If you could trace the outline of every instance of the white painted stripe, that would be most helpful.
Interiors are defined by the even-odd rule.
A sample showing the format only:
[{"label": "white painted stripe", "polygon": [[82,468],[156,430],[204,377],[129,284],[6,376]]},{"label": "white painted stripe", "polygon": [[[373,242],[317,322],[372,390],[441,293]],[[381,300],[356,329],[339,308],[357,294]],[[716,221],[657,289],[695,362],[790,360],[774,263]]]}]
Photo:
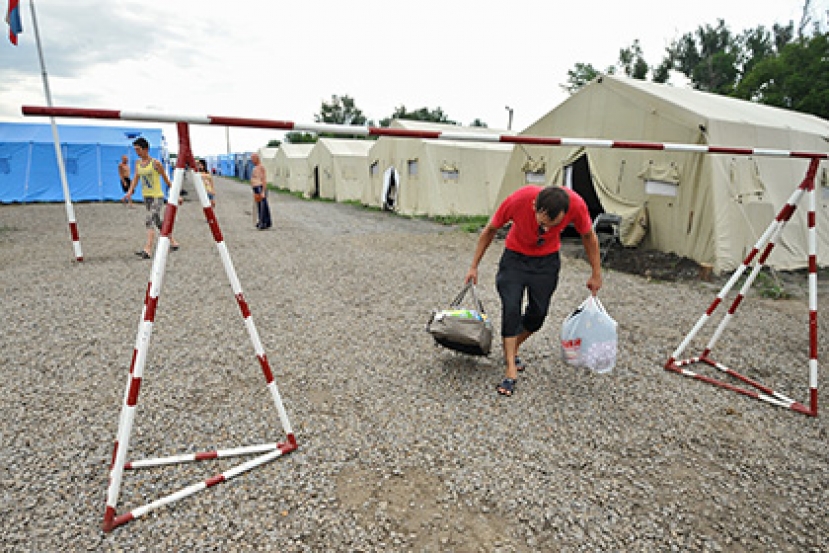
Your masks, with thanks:
[{"label": "white painted stripe", "polygon": [[440,139],[463,141],[482,142],[500,142],[502,136],[496,135],[484,135],[477,133],[468,133],[448,131],[440,132]]},{"label": "white painted stripe", "polygon": [[275,376],[274,379],[268,386],[272,396],[284,431],[287,436],[293,434],[290,422],[277,386]]},{"label": "white painted stripe", "polygon": [[612,148],[614,143],[612,140],[594,139],[584,139],[562,138],[561,141],[561,146],[578,146],[593,147]]},{"label": "white painted stripe", "polygon": [[704,145],[681,144],[675,143],[667,143],[663,145],[665,151],[690,152],[707,153],[709,147]]},{"label": "white painted stripe", "polygon": [[368,127],[337,124],[309,123],[307,124],[294,124],[294,130],[299,130],[318,133],[347,134],[363,136],[368,136],[370,133]]},{"label": "white painted stripe", "polygon": [[187,115],[181,114],[177,115],[171,114],[165,114],[153,112],[129,111],[120,111],[120,119],[125,120],[130,120],[168,122],[172,123],[181,122],[200,124],[210,124],[211,120],[207,115]]},{"label": "white painted stripe", "polygon": [[754,153],[755,155],[771,157],[790,157],[792,152],[783,150],[773,149],[769,149],[755,148]]}]

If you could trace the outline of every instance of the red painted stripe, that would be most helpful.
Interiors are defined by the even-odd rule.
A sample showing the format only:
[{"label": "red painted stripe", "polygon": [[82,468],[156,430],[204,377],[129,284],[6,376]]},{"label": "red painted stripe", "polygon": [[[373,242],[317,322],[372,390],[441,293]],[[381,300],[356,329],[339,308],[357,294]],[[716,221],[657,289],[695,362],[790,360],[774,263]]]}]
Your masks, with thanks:
[{"label": "red painted stripe", "polygon": [[752,263],[751,262],[758,252],[758,250],[755,246],[749,253],[743,262],[743,265],[748,266]]},{"label": "red painted stripe", "polygon": [[817,388],[810,388],[810,399],[811,413],[808,413],[813,416],[817,416],[818,408],[818,392]]},{"label": "red painted stripe", "polygon": [[754,149],[748,148],[721,147],[721,146],[708,146],[708,152],[713,153],[723,153],[745,155],[751,155],[754,153]]},{"label": "red painted stripe", "polygon": [[110,532],[114,527],[115,510],[112,506],[107,506],[105,510],[104,519],[102,527],[104,532]]},{"label": "red painted stripe", "polygon": [[213,208],[209,206],[203,209],[207,222],[207,223],[210,228],[213,237],[216,242],[219,243],[223,242],[223,236],[217,221]]},{"label": "red painted stripe", "polygon": [[204,460],[214,459],[218,458],[218,451],[212,451],[210,452],[203,452],[195,454],[195,460],[199,461]]},{"label": "red painted stripe", "polygon": [[222,473],[218,475],[213,477],[206,480],[205,483],[208,488],[218,484],[224,481],[225,481],[225,477]]},{"label": "red painted stripe", "polygon": [[116,517],[113,523],[113,527],[119,526],[134,520],[134,516],[132,512]]},{"label": "red painted stripe", "polygon": [[613,141],[613,148],[637,149],[656,150],[664,150],[665,147],[664,144],[654,143],[639,142],[623,141]]},{"label": "red painted stripe", "polygon": [[716,299],[714,300],[705,314],[710,317],[713,312],[714,312],[721,302],[722,301],[720,297],[716,297]]},{"label": "red painted stripe", "polygon": [[824,153],[802,152],[794,151],[790,151],[790,157],[798,158],[821,159],[825,159],[829,158],[829,154]]},{"label": "red painted stripe", "polygon": [[76,242],[79,241],[79,236],[76,222],[70,222],[69,225],[72,241]]},{"label": "red painted stripe", "polygon": [[728,313],[733,315],[733,314],[737,309],[744,298],[744,294],[738,294],[728,312]]},{"label": "red painted stripe", "polygon": [[817,310],[810,310],[809,317],[809,330],[810,352],[810,359],[818,359],[818,329]]},{"label": "red painted stripe", "polygon": [[150,293],[150,291],[152,282],[150,279],[147,284],[145,295],[144,306],[146,307],[149,301]]},{"label": "red painted stripe", "polygon": [[770,255],[772,251],[775,246],[775,242],[771,242],[766,245],[761,256],[758,260],[758,264],[764,265],[767,259]]},{"label": "red painted stripe", "polygon": [[149,297],[147,301],[148,301],[145,311],[145,316],[144,320],[146,321],[153,322],[154,320],[156,310],[158,302],[158,297]]},{"label": "red painted stripe", "polygon": [[137,399],[139,394],[141,383],[141,379],[133,377],[131,380],[130,386],[127,399],[127,406],[134,407],[137,403]]},{"label": "red painted stripe", "polygon": [[134,465],[130,462],[126,463],[125,462],[124,469],[127,470],[132,470],[133,466]]},{"label": "red painted stripe", "polygon": [[178,207],[177,205],[168,202],[165,208],[165,214],[164,219],[162,224],[161,233],[162,236],[168,237],[173,233],[174,222]]},{"label": "red painted stripe", "polygon": [[807,215],[807,224],[809,228],[814,228],[816,225],[816,215],[814,211],[809,211]]},{"label": "red painted stripe", "polygon": [[251,316],[251,313],[242,293],[236,295],[237,302],[239,305],[243,318],[247,319],[247,318]]},{"label": "red painted stripe", "polygon": [[287,121],[272,120],[249,118],[209,116],[210,124],[225,126],[235,126],[259,128],[264,128],[290,130],[295,129],[295,123]]},{"label": "red painted stripe", "polygon": [[258,359],[267,383],[269,384],[274,381],[274,378],[266,356],[267,355],[260,355],[262,356],[257,355],[257,359]]},{"label": "red painted stripe", "polygon": [[118,446],[119,448],[119,443],[116,439],[113,449],[110,467],[110,471],[114,465],[116,456],[117,456]]},{"label": "red painted stripe", "polygon": [[403,129],[382,127],[369,127],[369,134],[376,136],[406,137],[428,139],[439,139],[442,133],[439,131],[419,131],[407,129]]},{"label": "red painted stripe", "polygon": [[539,145],[561,145],[563,139],[559,138],[551,138],[532,136],[502,136],[499,141],[506,143],[526,144]]},{"label": "red painted stripe", "polygon": [[89,109],[77,108],[55,107],[23,106],[21,111],[25,115],[44,115],[68,117],[94,118],[111,119],[120,119],[120,111],[116,110]]},{"label": "red painted stripe", "polygon": [[673,367],[674,367],[675,359],[672,357],[670,357],[666,362],[664,366],[665,369],[669,369]]},{"label": "red painted stripe", "polygon": [[135,360],[136,362],[138,352],[137,348],[134,348],[130,364],[129,373],[131,375],[133,374],[134,370]]},{"label": "red painted stripe", "polygon": [[766,394],[772,396],[775,394],[774,390],[750,378],[744,376],[731,369],[726,369],[725,373],[748,384],[760,390]]},{"label": "red painted stripe", "polygon": [[809,273],[813,274],[817,273],[817,259],[815,255],[810,255],[809,258]]},{"label": "red painted stripe", "polygon": [[787,203],[781,210],[777,218],[778,221],[788,221],[795,209],[795,205]]}]

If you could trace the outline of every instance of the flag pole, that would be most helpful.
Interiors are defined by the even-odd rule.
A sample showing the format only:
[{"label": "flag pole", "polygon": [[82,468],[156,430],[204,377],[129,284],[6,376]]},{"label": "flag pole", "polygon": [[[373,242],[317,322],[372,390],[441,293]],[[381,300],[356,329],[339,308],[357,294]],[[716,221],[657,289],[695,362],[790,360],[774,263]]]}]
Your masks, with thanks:
[{"label": "flag pole", "polygon": [[[61,150],[58,130],[54,116],[50,116],[51,127],[54,143],[55,151],[63,192],[68,222],[75,255],[77,261],[83,261],[83,257],[74,211],[67,180],[64,161]],[[46,68],[41,44],[35,11],[34,0],[30,0],[30,6],[33,26],[42,75],[43,85],[48,107],[53,107]]]}]

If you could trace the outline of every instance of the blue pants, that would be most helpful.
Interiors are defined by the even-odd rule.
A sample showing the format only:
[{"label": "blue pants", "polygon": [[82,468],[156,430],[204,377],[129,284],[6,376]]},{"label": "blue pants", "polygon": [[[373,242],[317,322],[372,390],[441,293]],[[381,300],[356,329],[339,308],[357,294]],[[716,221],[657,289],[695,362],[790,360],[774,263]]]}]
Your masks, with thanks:
[{"label": "blue pants", "polygon": [[[272,224],[272,221],[269,207],[266,195],[262,200],[257,203],[258,217],[256,228],[263,229],[271,228]],[[262,187],[258,187],[253,187],[254,194],[262,194]]]}]

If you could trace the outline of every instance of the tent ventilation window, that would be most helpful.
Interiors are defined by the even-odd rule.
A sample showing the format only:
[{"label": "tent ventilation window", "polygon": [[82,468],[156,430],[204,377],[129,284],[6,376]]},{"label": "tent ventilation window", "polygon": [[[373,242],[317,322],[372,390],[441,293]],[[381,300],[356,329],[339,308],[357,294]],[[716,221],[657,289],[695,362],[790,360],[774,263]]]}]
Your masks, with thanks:
[{"label": "tent ventilation window", "polygon": [[419,170],[418,163],[418,159],[414,159],[412,160],[408,160],[407,164],[408,176],[417,176]]},{"label": "tent ventilation window", "polygon": [[527,159],[521,168],[525,175],[525,184],[544,184],[546,181],[546,161],[542,158],[538,160]]},{"label": "tent ventilation window", "polygon": [[379,161],[375,160],[375,161],[371,163],[369,171],[371,177],[377,176],[379,173]]},{"label": "tent ventilation window", "polygon": [[11,171],[10,162],[10,158],[0,158],[0,174],[9,174]]},{"label": "tent ventilation window", "polygon": [[645,180],[645,188],[646,194],[662,196],[675,197],[678,195],[678,184],[663,181],[653,180]]},{"label": "tent ventilation window", "polygon": [[443,163],[440,169],[441,175],[444,180],[451,181],[459,181],[459,169],[455,165],[447,163]]}]

